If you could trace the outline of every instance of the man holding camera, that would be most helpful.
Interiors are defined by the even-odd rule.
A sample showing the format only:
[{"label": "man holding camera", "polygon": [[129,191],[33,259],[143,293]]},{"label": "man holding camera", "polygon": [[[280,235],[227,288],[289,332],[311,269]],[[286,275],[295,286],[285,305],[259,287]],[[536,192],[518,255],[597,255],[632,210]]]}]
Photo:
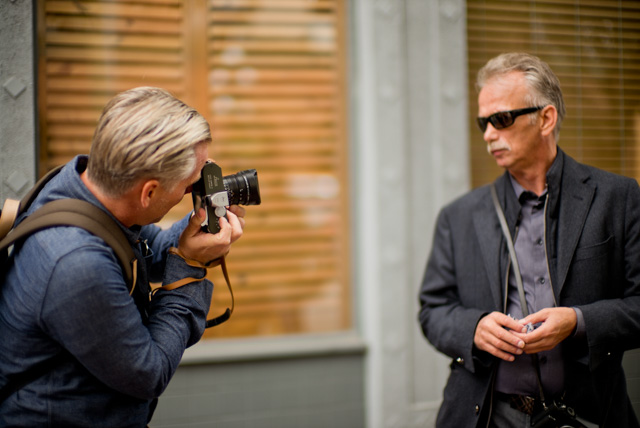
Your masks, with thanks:
[{"label": "man holding camera", "polygon": [[[419,320],[425,336],[437,349],[452,358],[451,369],[437,421],[437,427],[522,427],[538,426],[639,427],[628,396],[621,363],[625,350],[640,347],[640,190],[636,181],[575,162],[556,145],[565,109],[559,81],[545,62],[528,54],[503,54],[489,61],[478,73],[479,124],[489,152],[506,172],[491,185],[475,189],[442,209],[438,218],[432,248],[421,287]],[[498,212],[504,213],[505,232],[502,228]]]},{"label": "man holding camera", "polygon": [[[206,161],[211,135],[207,121],[192,108],[159,88],[142,87],[118,94],[105,106],[93,138],[90,156],[78,156],[50,181],[31,206],[29,214],[51,200],[73,198],[91,202],[116,220],[133,248],[137,261],[137,279],[131,296],[114,252],[103,240],[78,227],[54,227],[35,233],[15,248],[13,260],[2,280],[0,295],[0,387],[5,398],[0,404],[0,426],[145,427],[151,417],[157,397],[164,391],[178,366],[185,349],[199,341],[204,331],[213,285],[206,278],[206,264],[225,255],[243,232],[244,208],[232,205],[225,216],[219,219],[220,233],[206,233],[200,228],[205,216],[203,208],[164,230],[152,224],[158,221],[190,191]],[[161,282],[166,288],[151,294],[149,282]],[[174,289],[171,284],[186,284]]]}]

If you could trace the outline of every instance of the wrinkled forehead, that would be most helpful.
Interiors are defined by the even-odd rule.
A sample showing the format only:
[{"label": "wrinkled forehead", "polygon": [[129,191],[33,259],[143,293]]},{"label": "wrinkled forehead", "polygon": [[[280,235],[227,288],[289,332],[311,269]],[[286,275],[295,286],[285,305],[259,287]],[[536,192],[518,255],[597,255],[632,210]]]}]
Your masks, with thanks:
[{"label": "wrinkled forehead", "polygon": [[518,72],[511,72],[511,73],[495,76],[487,80],[478,95],[478,116],[482,117],[486,117],[496,112],[509,110],[526,107],[526,97],[528,93],[528,88],[523,74]]}]

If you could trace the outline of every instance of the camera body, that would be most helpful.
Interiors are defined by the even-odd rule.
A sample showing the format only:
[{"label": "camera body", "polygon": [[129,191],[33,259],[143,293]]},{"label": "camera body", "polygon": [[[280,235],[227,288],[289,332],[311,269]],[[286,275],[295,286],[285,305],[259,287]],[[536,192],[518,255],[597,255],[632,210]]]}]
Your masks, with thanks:
[{"label": "camera body", "polygon": [[220,231],[218,219],[226,215],[226,208],[230,205],[259,205],[261,201],[257,176],[257,171],[254,169],[241,171],[235,174],[223,177],[221,168],[215,162],[207,161],[202,170],[200,179],[193,185],[192,196],[195,211],[205,207],[206,217],[202,224],[202,231],[215,234]]},{"label": "camera body", "polygon": [[541,412],[532,416],[531,426],[535,428],[586,428],[577,418],[573,408],[567,406],[563,403],[559,402],[553,402],[550,406],[546,408]]}]

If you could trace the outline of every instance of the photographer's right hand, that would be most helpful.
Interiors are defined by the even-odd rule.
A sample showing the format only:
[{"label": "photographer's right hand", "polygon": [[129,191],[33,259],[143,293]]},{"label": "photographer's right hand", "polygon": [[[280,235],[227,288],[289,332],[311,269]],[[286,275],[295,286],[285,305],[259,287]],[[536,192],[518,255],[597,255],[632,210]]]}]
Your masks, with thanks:
[{"label": "photographer's right hand", "polygon": [[221,231],[215,234],[203,232],[201,228],[202,223],[206,217],[205,209],[201,209],[192,215],[187,225],[179,238],[178,247],[182,254],[187,258],[195,260],[204,264],[223,256],[229,252],[232,243],[242,236],[244,223],[239,220],[236,214],[230,210],[227,211],[228,220],[222,216],[219,220]]},{"label": "photographer's right hand", "polygon": [[514,361],[514,355],[519,355],[523,353],[523,349],[525,345],[524,341],[512,333],[511,330],[525,332],[526,328],[523,324],[506,315],[499,312],[493,312],[480,319],[476,327],[474,338],[474,343],[477,348],[505,361]]}]

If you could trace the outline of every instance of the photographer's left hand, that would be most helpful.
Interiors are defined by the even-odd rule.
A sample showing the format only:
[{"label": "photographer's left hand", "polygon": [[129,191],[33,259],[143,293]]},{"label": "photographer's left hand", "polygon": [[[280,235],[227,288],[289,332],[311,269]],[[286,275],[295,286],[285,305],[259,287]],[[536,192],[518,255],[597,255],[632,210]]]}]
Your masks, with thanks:
[{"label": "photographer's left hand", "polygon": [[518,336],[525,342],[524,353],[531,354],[546,351],[554,348],[573,333],[577,324],[577,317],[574,309],[566,307],[545,308],[544,309],[528,316],[520,321],[524,324],[532,323],[533,325],[540,324],[540,326],[530,333],[514,333]]},{"label": "photographer's left hand", "polygon": [[238,240],[243,235],[245,208],[233,204],[227,211],[227,218],[221,217],[219,220],[221,231],[215,234],[208,233],[201,231],[201,225],[206,217],[205,210],[201,209],[191,217],[188,224],[180,236],[178,244],[178,248],[183,255],[189,259],[195,260],[203,264],[225,255],[229,252],[232,243]]}]

